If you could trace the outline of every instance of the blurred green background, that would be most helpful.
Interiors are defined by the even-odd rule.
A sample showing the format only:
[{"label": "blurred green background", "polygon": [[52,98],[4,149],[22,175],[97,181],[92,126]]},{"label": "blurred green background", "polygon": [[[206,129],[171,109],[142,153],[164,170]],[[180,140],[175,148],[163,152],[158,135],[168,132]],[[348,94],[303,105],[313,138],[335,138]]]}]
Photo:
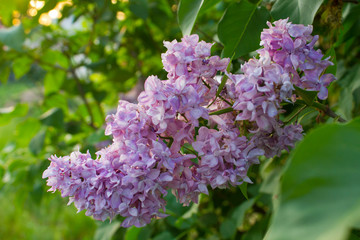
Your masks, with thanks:
[{"label": "blurred green background", "polygon": [[[0,201],[0,239],[192,239],[262,239],[268,225],[272,207],[271,199],[279,180],[279,174],[289,154],[285,153],[279,158],[261,160],[265,163],[252,169],[250,175],[257,184],[229,190],[213,190],[209,196],[202,195],[199,205],[181,207],[169,193],[168,198],[168,218],[154,221],[145,228],[120,228],[120,217],[111,223],[95,221],[81,212],[77,214],[74,205],[66,206],[68,199],[62,199],[59,193],[47,193],[46,181],[41,178],[43,171],[49,166],[49,155],[64,156],[77,149],[83,152],[89,149],[92,155],[99,149],[109,144],[111,138],[104,136],[104,124],[106,115],[114,111],[120,98],[135,102],[147,76],[158,75],[160,79],[167,79],[161,63],[161,53],[165,51],[163,40],[181,39],[182,34],[177,21],[178,0],[68,0],[64,1],[54,0],[41,1],[31,0],[0,0]],[[319,47],[330,56],[336,64],[331,71],[336,72],[339,80],[331,86],[327,103],[348,120],[360,113],[360,79],[359,48],[360,23],[358,17],[360,13],[359,5],[328,0],[323,2],[317,13],[313,24],[315,33],[320,35]],[[233,1],[206,0],[200,11],[193,30],[203,40],[215,43],[212,53],[220,55],[223,47],[217,36],[217,26],[226,9]],[[310,110],[302,122],[306,130],[326,120],[319,112]],[[242,63],[253,56],[255,52],[248,52],[232,62],[232,72],[237,71]],[[269,12],[275,1],[261,1],[261,6]]]}]

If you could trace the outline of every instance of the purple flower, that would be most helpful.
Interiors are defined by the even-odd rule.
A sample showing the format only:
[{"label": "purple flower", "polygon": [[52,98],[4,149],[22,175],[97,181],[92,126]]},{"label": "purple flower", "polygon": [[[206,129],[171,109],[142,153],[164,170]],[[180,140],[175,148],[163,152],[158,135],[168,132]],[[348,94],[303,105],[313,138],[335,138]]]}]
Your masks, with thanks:
[{"label": "purple flower", "polygon": [[[98,151],[96,159],[92,159],[89,153],[83,154],[77,151],[63,157],[50,156],[50,167],[42,173],[52,191],[60,190],[62,197],[69,197],[69,204],[73,202],[78,211],[86,210],[86,215],[102,220],[120,215],[124,217],[122,227],[141,227],[147,224],[154,218],[166,217],[166,202],[164,198],[170,189],[181,204],[188,205],[192,202],[197,203],[200,193],[208,194],[208,185],[212,188],[226,188],[252,182],[246,173],[252,164],[259,164],[259,156],[273,157],[281,154],[281,150],[288,150],[303,137],[301,124],[285,125],[279,120],[279,114],[284,112],[279,103],[293,99],[294,85],[308,90],[319,91],[318,97],[324,100],[327,96],[327,86],[336,78],[331,74],[322,73],[331,64],[328,60],[324,60],[321,51],[312,49],[318,37],[311,37],[312,27],[292,24],[287,19],[276,21],[261,33],[261,42],[263,48],[259,50],[260,57],[251,59],[242,65],[240,74],[225,73],[229,78],[219,96],[216,95],[220,83],[217,71],[225,72],[230,59],[211,56],[211,48],[213,44],[200,41],[198,35],[184,36],[181,41],[164,42],[167,51],[161,55],[164,68],[168,73],[168,80],[161,80],[156,76],[151,76],[146,79],[143,92],[138,96],[138,105],[120,100],[116,113],[107,116],[105,134],[113,137],[112,144]],[[216,111],[225,110],[230,110],[220,115],[214,115]]]},{"label": "purple flower", "polygon": [[[269,29],[264,29],[261,35],[261,40],[260,44],[265,48],[258,50],[261,59],[264,58],[264,61],[272,61],[282,66],[290,75],[292,83],[301,88],[312,91],[319,91],[318,96],[321,99],[327,99],[327,92],[326,88],[335,78],[332,74],[332,76],[323,77],[322,74],[327,67],[333,64],[327,59],[322,60],[323,56],[320,50],[315,50],[313,47],[319,36],[312,36],[312,25],[306,26],[299,24],[293,24],[286,19],[274,21],[274,26],[268,22]],[[304,76],[300,77],[302,72]]]}]

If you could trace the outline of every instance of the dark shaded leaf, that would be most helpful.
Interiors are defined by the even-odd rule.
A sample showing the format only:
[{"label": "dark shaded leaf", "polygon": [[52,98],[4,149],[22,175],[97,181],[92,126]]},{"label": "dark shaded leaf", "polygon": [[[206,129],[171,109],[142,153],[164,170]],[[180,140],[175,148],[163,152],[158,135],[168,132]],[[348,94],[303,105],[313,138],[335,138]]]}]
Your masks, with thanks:
[{"label": "dark shaded leaf", "polygon": [[139,239],[138,236],[140,232],[143,229],[139,228],[138,228],[134,226],[131,227],[127,229],[125,234],[124,239],[127,240]]},{"label": "dark shaded leaf", "polygon": [[356,89],[360,88],[360,65],[358,64],[351,68],[338,82],[338,84],[342,87],[338,104],[339,107],[338,112],[347,119],[350,120],[352,117],[352,111],[354,107],[354,97],[353,95]]},{"label": "dark shaded leaf", "polygon": [[232,215],[232,219],[234,220],[236,227],[240,227],[243,224],[245,217],[246,212],[252,207],[255,202],[256,199],[254,198],[252,198],[240,204],[234,211]]},{"label": "dark shaded leaf", "polygon": [[298,96],[302,96],[301,97],[308,106],[312,106],[313,103],[317,95],[317,92],[315,91],[308,91],[298,87],[294,85],[295,91]]},{"label": "dark shaded leaf", "polygon": [[45,125],[50,126],[52,126],[58,129],[60,129],[64,128],[64,114],[61,108],[54,108],[44,113],[40,118],[41,122]]},{"label": "dark shaded leaf", "polygon": [[147,0],[130,0],[130,9],[136,16],[141,18],[145,20],[148,16],[149,8]]},{"label": "dark shaded leaf", "polygon": [[0,66],[0,83],[5,84],[6,84],[9,78],[9,77],[11,70],[10,66],[11,66],[10,62],[3,62]]},{"label": "dark shaded leaf", "polygon": [[34,136],[30,142],[29,147],[30,151],[35,155],[38,155],[41,151],[43,149],[46,133],[46,129],[43,129],[39,131],[39,133]]},{"label": "dark shaded leaf", "polygon": [[236,231],[236,227],[235,222],[231,219],[225,219],[220,226],[220,232],[221,236],[225,239],[228,239],[235,235]]},{"label": "dark shaded leaf", "polygon": [[240,186],[241,187],[239,187],[242,193],[247,200],[248,198],[247,187],[248,183],[247,182],[243,182]]},{"label": "dark shaded leaf", "polygon": [[173,240],[175,239],[170,232],[166,231],[164,232],[163,232],[157,235],[152,239],[154,240]]},{"label": "dark shaded leaf", "polygon": [[260,34],[270,17],[268,11],[263,7],[258,8],[260,1],[256,4],[254,4],[246,0],[243,0],[238,3],[234,3],[229,6],[219,23],[218,28],[218,35],[220,40],[224,45],[224,49],[222,53],[223,57],[232,57],[235,52],[234,59],[255,50],[259,48]]}]

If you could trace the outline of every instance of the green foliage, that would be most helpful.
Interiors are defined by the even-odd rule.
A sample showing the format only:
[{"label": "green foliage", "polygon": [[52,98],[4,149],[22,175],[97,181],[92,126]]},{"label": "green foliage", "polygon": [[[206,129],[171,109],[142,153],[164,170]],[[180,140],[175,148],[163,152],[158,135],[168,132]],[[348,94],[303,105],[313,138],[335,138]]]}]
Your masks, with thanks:
[{"label": "green foliage", "polygon": [[219,38],[224,45],[223,57],[231,57],[235,54],[233,58],[237,58],[246,54],[259,48],[260,36],[261,31],[266,27],[266,22],[271,17],[265,7],[257,8],[261,1],[258,1],[255,5],[247,0],[243,0],[238,3],[234,3],[229,6],[218,25],[218,32]]},{"label": "green foliage", "polygon": [[351,119],[352,115],[352,112],[354,108],[354,95],[357,89],[360,88],[360,68],[359,64],[351,68],[349,72],[346,73],[343,77],[338,83],[338,84],[342,86],[341,97],[339,103],[339,112],[343,113],[344,117],[347,119]]},{"label": "green foliage", "polygon": [[316,13],[324,0],[277,0],[271,10],[271,15],[276,19],[283,19],[289,17],[290,21],[294,23],[303,24],[305,25],[312,24]]},{"label": "green foliage", "polygon": [[360,189],[358,188],[360,163],[359,159],[360,153],[359,143],[360,139],[360,119],[358,118],[345,125],[329,124],[310,132],[297,147],[290,158],[288,165],[282,177],[278,203],[268,235],[265,239],[269,240],[294,239],[346,239],[351,228],[357,226],[360,220],[359,213]]},{"label": "green foliage", "polygon": [[104,221],[106,222],[101,223],[96,232],[95,233],[94,240],[111,240],[113,235],[115,234],[115,233],[120,227],[121,222],[117,221],[112,221],[114,222],[109,223],[109,221]]},{"label": "green foliage", "polygon": [[205,0],[183,0],[179,2],[178,13],[178,17],[179,27],[181,28],[183,35],[190,35],[196,19],[200,9],[204,1]]},{"label": "green foliage", "polygon": [[22,25],[21,24],[17,26],[13,26],[9,28],[4,29],[0,29],[0,42],[18,51],[20,51],[22,50],[22,46],[25,39],[25,35],[24,30]]},{"label": "green foliage", "polygon": [[141,18],[145,20],[147,19],[149,13],[149,9],[148,2],[147,0],[130,0],[130,4],[129,8],[136,16]]},{"label": "green foliage", "polygon": [[[1,1],[0,14],[0,148],[0,203],[3,209],[0,219],[0,235],[10,239],[256,239],[263,239],[268,229],[267,239],[359,239],[359,192],[356,188],[359,175],[359,119],[351,120],[360,115],[360,47],[358,43],[360,20],[360,4],[329,0],[262,0],[241,0],[236,2],[228,0],[179,1],[171,0],[88,1],[72,0],[70,4],[60,4],[59,0],[47,0],[34,16],[30,15],[32,7],[29,0]],[[232,58],[227,71],[239,72],[240,65],[253,56],[259,47],[260,34],[267,21],[287,17],[294,23],[313,24],[315,33],[320,36],[318,45],[335,64],[327,70],[338,78],[330,87],[327,101],[318,101],[316,93],[295,89],[303,99],[282,106],[287,111],[282,122],[301,122],[307,136],[294,150],[272,159],[261,159],[261,164],[252,168],[248,175],[255,184],[243,184],[235,189],[210,191],[209,196],[201,195],[198,203],[186,207],[179,205],[170,193],[167,197],[167,218],[154,221],[145,228],[120,228],[121,216],[112,221],[98,222],[82,213],[77,214],[74,206],[66,206],[67,200],[61,198],[59,193],[50,194],[41,173],[48,167],[50,155],[64,156],[77,149],[93,154],[100,148],[111,143],[104,133],[105,115],[115,111],[119,98],[135,101],[148,75],[157,75],[166,80],[160,55],[164,50],[163,41],[177,39],[186,34],[195,33],[203,40],[214,43],[211,53]],[[54,8],[59,9],[62,15],[41,26],[39,21]],[[345,125],[334,124],[335,119],[329,117],[329,110],[352,122]]]}]

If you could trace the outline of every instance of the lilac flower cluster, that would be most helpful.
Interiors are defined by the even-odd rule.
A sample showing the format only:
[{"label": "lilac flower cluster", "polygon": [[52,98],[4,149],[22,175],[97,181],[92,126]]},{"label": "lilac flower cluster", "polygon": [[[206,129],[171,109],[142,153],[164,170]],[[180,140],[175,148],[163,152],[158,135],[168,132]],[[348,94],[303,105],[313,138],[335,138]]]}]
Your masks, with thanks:
[{"label": "lilac flower cluster", "polygon": [[287,19],[274,22],[274,26],[268,22],[269,29],[264,29],[261,35],[261,40],[260,45],[264,46],[264,48],[258,51],[261,58],[267,59],[264,61],[272,61],[283,67],[287,72],[291,73],[291,82],[295,85],[301,88],[312,91],[319,91],[318,96],[321,99],[326,99],[328,94],[327,87],[336,78],[331,74],[325,74],[321,75],[328,66],[333,65],[328,59],[322,60],[323,56],[320,50],[316,50],[313,48],[319,36],[313,36],[311,35],[313,28],[310,24],[308,27],[298,24],[291,24]]},{"label": "lilac flower cluster", "polygon": [[[89,153],[83,154],[76,152],[64,157],[50,156],[51,164],[43,175],[52,191],[60,190],[62,197],[70,197],[69,203],[73,202],[79,211],[86,210],[86,214],[100,220],[111,219],[118,215],[125,217],[122,227],[136,226],[140,227],[149,223],[152,218],[161,218],[166,216],[166,202],[164,198],[170,189],[180,203],[187,205],[191,202],[197,203],[199,194],[208,194],[208,185],[212,188],[225,188],[251,181],[247,174],[250,165],[259,163],[258,157],[264,155],[269,158],[281,154],[282,150],[294,147],[294,143],[302,138],[302,126],[297,124],[287,126],[277,118],[282,111],[280,103],[289,100],[293,95],[294,85],[306,89],[319,91],[319,98],[326,98],[326,86],[335,78],[331,75],[321,73],[331,62],[322,59],[322,53],[313,49],[315,39],[311,35],[311,26],[295,25],[281,19],[272,25],[261,34],[263,49],[259,50],[260,57],[251,59],[241,67],[242,74],[230,74],[225,71],[230,59],[212,56],[210,51],[212,44],[200,41],[197,35],[185,36],[181,41],[163,42],[168,51],[161,56],[169,80],[161,80],[152,75],[145,81],[145,90],[138,96],[138,104],[120,101],[116,113],[107,117],[105,135],[113,135],[113,144],[97,152],[97,157],[94,161]],[[229,78],[219,97],[215,97],[220,85],[215,77],[218,71],[226,73]]]}]

